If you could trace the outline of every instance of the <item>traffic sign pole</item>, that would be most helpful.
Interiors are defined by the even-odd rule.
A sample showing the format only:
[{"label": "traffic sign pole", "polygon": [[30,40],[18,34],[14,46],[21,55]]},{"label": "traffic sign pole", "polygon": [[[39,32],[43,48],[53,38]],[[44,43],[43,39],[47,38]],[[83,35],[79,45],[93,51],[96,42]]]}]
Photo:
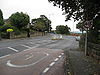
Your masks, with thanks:
[{"label": "traffic sign pole", "polygon": [[88,29],[92,27],[93,23],[93,20],[89,20],[91,21],[86,21],[84,26],[86,30],[86,34],[85,41],[85,54],[87,57],[88,54],[88,50],[87,52],[88,46]]},{"label": "traffic sign pole", "polygon": [[85,54],[87,57],[87,42],[88,44],[87,39],[88,33],[87,35],[88,31],[88,28],[86,28],[86,32],[85,43]]}]

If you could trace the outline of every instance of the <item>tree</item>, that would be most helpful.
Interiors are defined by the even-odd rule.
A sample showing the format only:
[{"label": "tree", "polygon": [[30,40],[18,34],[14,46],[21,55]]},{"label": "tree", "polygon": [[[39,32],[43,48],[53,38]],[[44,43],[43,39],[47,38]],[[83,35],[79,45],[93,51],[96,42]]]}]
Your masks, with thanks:
[{"label": "tree", "polygon": [[56,32],[59,34],[69,34],[70,32],[70,28],[66,25],[67,26],[61,25],[57,26],[56,27]]},{"label": "tree", "polygon": [[63,11],[64,9],[64,14],[66,14],[66,20],[70,20],[71,16],[72,17],[76,20],[80,20],[79,19],[83,20],[87,21],[85,20],[90,20],[94,18],[94,17],[100,13],[100,1],[98,0],[48,0],[49,2],[53,2],[54,6],[58,6],[57,5],[62,8]]},{"label": "tree", "polygon": [[45,26],[45,25],[42,19],[40,18],[38,18],[36,23],[34,25],[34,29],[36,29],[38,31],[44,32],[46,27]]},{"label": "tree", "polygon": [[80,30],[81,32],[82,30],[82,35],[84,30],[85,30],[83,26],[84,24],[84,22],[80,21],[77,25],[76,23],[76,28]]},{"label": "tree", "polygon": [[28,15],[23,13],[24,12],[18,13],[20,12],[15,12],[17,13],[12,14],[9,18],[11,25],[12,25],[18,28],[19,29],[20,29],[28,25],[29,21],[29,19],[30,19]]},{"label": "tree", "polygon": [[51,21],[44,15],[40,15],[40,17],[36,19],[32,19],[32,22],[31,22],[33,25],[35,30],[41,31],[45,31],[50,32],[51,30]]},{"label": "tree", "polygon": [[[91,35],[87,36],[91,39],[93,39],[90,37],[94,37],[93,40],[96,39],[95,42],[96,43],[97,42],[97,38],[100,34],[100,32],[97,31],[100,30],[100,21],[99,23],[100,19],[100,1],[98,0],[48,0],[49,2],[53,2],[54,6],[58,6],[65,12],[62,14],[66,15],[66,21],[72,19],[70,18],[74,18],[75,22],[77,20],[85,21],[84,22],[92,20],[93,21],[93,25],[92,25],[91,29],[89,29],[88,33]],[[79,24],[78,24],[79,26],[81,25]],[[89,41],[92,42],[94,41]],[[83,24],[84,26],[84,23]]]},{"label": "tree", "polygon": [[51,32],[52,27],[51,26],[51,21],[44,15],[40,15],[40,19],[41,17],[44,21],[46,27],[45,31],[50,32]]},{"label": "tree", "polygon": [[3,26],[4,22],[3,18],[3,14],[0,8],[0,26]]}]

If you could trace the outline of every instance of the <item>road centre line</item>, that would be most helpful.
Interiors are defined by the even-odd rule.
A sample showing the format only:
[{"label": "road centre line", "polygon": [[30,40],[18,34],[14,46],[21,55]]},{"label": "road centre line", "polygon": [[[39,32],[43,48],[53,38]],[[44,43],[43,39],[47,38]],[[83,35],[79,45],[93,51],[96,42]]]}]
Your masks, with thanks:
[{"label": "road centre line", "polygon": [[61,53],[61,55],[64,55],[64,53]]},{"label": "road centre line", "polygon": [[56,61],[54,62],[58,61],[58,59],[57,57],[54,61]]},{"label": "road centre line", "polygon": [[6,47],[16,52],[20,52],[18,50],[11,47]]},{"label": "road centre line", "polygon": [[48,67],[42,72],[45,73],[51,68]]},{"label": "road centre line", "polygon": [[63,56],[60,55],[57,57],[61,58]]},{"label": "road centre line", "polygon": [[52,62],[49,66],[51,67],[52,66],[56,63],[54,62]]},{"label": "road centre line", "polygon": [[[42,73],[43,75],[53,66],[56,62],[56,61],[60,60],[58,59],[61,58],[64,53],[62,53],[49,65],[50,66],[46,68]],[[58,58],[58,57],[59,57],[60,58]]]}]

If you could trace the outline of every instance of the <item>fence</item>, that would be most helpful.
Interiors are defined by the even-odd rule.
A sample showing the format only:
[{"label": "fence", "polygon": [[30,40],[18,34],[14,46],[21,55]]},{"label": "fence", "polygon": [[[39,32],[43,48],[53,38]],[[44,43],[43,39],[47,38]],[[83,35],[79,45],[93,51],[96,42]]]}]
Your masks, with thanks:
[{"label": "fence", "polygon": [[88,42],[88,54],[95,58],[95,59],[100,60],[100,45],[98,44],[96,44]]},{"label": "fence", "polygon": [[[96,59],[99,60],[100,60],[100,45],[98,44],[96,44],[88,42],[87,54],[90,56],[91,56]],[[79,42],[79,46],[81,50],[85,50],[85,42],[81,41]]]}]

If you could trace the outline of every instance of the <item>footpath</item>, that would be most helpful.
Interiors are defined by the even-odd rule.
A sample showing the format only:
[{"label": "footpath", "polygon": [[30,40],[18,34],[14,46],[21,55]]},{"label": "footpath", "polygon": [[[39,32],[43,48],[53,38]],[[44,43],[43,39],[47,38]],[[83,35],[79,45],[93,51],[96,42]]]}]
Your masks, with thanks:
[{"label": "footpath", "polygon": [[84,52],[78,49],[70,49],[68,50],[67,48],[66,53],[65,51],[67,58],[66,56],[65,66],[65,70],[67,75],[100,75],[100,63],[99,63],[91,57],[89,56],[85,56]]}]

